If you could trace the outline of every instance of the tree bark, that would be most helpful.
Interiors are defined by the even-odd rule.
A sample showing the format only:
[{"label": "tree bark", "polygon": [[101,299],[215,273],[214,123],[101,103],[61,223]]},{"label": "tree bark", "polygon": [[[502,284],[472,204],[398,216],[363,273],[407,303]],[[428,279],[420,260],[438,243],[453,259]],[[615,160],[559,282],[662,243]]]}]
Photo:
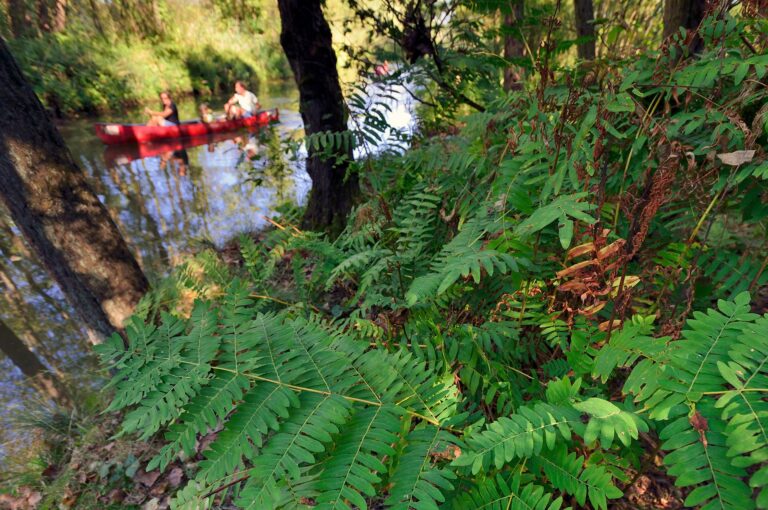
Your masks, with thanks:
[{"label": "tree bark", "polygon": [[[332,46],[331,31],[321,9],[321,0],[277,0],[282,24],[281,43],[292,69],[300,94],[300,110],[307,136],[322,132],[343,132],[347,130],[347,115],[336,66],[336,56]],[[335,148],[331,157],[323,157],[312,147],[308,147],[306,166],[312,181],[312,189],[303,220],[303,227],[338,232],[342,229],[359,189],[357,174],[346,175],[352,156],[352,149]]]},{"label": "tree bark", "polygon": [[503,17],[504,49],[503,57],[507,62],[507,66],[504,70],[503,81],[503,87],[505,91],[520,88],[522,79],[521,72],[519,67],[511,63],[514,59],[518,59],[524,56],[524,45],[522,40],[520,24],[522,23],[524,12],[524,0],[510,0],[508,8],[508,12],[504,12]]},{"label": "tree bark", "polygon": [[594,60],[596,55],[595,42],[594,9],[592,0],[574,0],[575,24],[578,38],[584,40],[579,42],[577,49],[579,58],[583,60]]},{"label": "tree bark", "polygon": [[[664,7],[664,29],[663,33],[664,39],[667,39],[677,32],[681,26],[689,31],[697,29],[704,17],[706,9],[707,0],[665,0]],[[703,40],[697,34],[688,42],[688,47],[694,53],[700,52],[703,48]]]},{"label": "tree bark", "polygon": [[51,6],[51,0],[38,0],[38,23],[39,29],[43,32],[55,33],[63,31],[66,26],[66,0],[54,0]]},{"label": "tree bark", "polygon": [[21,371],[28,378],[30,383],[45,397],[49,398],[62,407],[71,408],[73,403],[66,389],[62,383],[18,337],[4,322],[0,319],[0,349]]},{"label": "tree bark", "polygon": [[148,287],[147,280],[105,208],[91,189],[42,105],[26,81],[4,42],[0,40],[0,165],[0,197],[6,205],[14,221],[43,264],[60,286],[71,305],[80,315],[86,326],[99,338],[103,339],[121,328]]}]

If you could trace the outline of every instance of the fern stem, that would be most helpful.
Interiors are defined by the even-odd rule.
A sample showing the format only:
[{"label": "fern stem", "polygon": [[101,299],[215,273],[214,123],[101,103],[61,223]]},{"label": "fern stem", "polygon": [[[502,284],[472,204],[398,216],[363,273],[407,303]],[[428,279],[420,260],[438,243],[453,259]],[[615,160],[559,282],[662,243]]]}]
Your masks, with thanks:
[{"label": "fern stem", "polygon": [[[628,171],[628,168],[632,159],[634,151],[634,143],[633,143],[625,163],[622,179],[619,195],[620,196],[624,194],[624,188]],[[643,124],[645,120],[654,114],[656,109],[661,101],[661,94],[658,94],[647,111],[646,110],[641,121]],[[615,232],[618,223],[620,208],[618,203],[614,213],[614,217],[611,230]],[[635,142],[644,131],[644,127],[642,124],[635,137]]]},{"label": "fern stem", "polygon": [[[252,293],[254,294],[250,294],[250,297],[258,299],[264,299],[273,301],[286,306],[293,306],[299,303],[293,303],[286,301],[267,295]],[[321,310],[313,305],[306,303],[310,308],[317,313],[321,313]]]},{"label": "fern stem", "polygon": [[210,491],[199,499],[205,499],[225,490],[230,487],[237,484],[250,478],[250,475],[244,476],[229,482],[222,486]]},{"label": "fern stem", "polygon": [[748,289],[751,293],[754,289],[754,288],[768,265],[768,256],[766,256],[763,261],[758,271],[750,284]]},{"label": "fern stem", "polygon": [[721,395],[732,392],[745,393],[751,392],[755,392],[768,393],[768,388],[741,388],[743,389],[731,390],[712,391],[706,392],[701,392],[702,395]]},{"label": "fern stem", "polygon": [[[217,366],[212,366],[211,370],[218,370],[236,374],[255,380],[272,384],[288,388],[300,392],[307,392],[327,396],[336,395],[349,401],[377,407],[383,407],[383,403],[360,398],[333,392],[295,385],[250,373],[237,371],[229,368]],[[455,429],[441,425],[437,418],[432,418],[408,409],[403,409],[407,414],[425,421],[441,429],[458,434],[462,432]],[[198,363],[182,360],[178,360],[179,363],[198,366]]]},{"label": "fern stem", "polygon": [[693,241],[698,233],[709,214],[712,210],[717,202],[726,192],[728,188],[724,187],[722,191],[716,194],[710,202],[706,209],[694,228],[688,239],[687,244],[690,245]]}]

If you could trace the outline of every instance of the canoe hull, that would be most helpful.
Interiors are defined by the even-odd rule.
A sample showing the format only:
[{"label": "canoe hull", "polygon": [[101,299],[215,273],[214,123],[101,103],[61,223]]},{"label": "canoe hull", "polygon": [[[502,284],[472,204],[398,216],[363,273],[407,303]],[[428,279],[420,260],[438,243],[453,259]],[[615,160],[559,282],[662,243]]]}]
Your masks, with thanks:
[{"label": "canoe hull", "polygon": [[279,113],[277,109],[270,111],[259,111],[254,116],[244,119],[224,120],[205,123],[196,120],[170,126],[149,126],[137,124],[95,123],[95,131],[98,137],[106,144],[121,144],[135,142],[143,143],[161,140],[205,136],[213,134],[232,131],[243,128],[263,126],[271,122],[279,120]]}]

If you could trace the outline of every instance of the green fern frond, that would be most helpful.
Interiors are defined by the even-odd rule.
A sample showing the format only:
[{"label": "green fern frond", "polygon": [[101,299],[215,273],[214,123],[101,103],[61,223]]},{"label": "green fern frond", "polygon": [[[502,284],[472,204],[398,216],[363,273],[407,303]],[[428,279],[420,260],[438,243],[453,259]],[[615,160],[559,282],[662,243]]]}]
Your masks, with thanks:
[{"label": "green fern frond", "polygon": [[761,261],[756,257],[741,256],[728,250],[716,249],[710,249],[702,253],[698,262],[703,274],[712,280],[714,292],[716,295],[726,299],[730,299],[754,286],[762,286],[768,284],[768,271],[761,271]]},{"label": "green fern frond", "polygon": [[471,466],[472,474],[488,470],[493,465],[498,469],[515,459],[526,458],[539,454],[543,448],[552,449],[559,438],[567,440],[571,438],[573,424],[580,423],[580,413],[574,409],[563,406],[553,406],[542,402],[530,407],[520,407],[514,415],[500,418],[486,426],[483,431],[473,434],[466,438],[467,450],[452,464],[457,467]]},{"label": "green fern frond", "polygon": [[[678,418],[661,430],[659,436],[662,441],[661,448],[669,452],[664,459],[668,474],[676,478],[675,485],[683,487],[696,486],[686,498],[685,505],[691,507],[733,509],[750,509],[756,507],[750,489],[742,480],[746,474],[745,469],[734,467],[728,457],[724,423],[716,419],[708,419],[698,425],[699,429],[694,427],[689,416],[685,415]],[[697,408],[703,417],[713,417],[717,415],[711,405],[705,404]]]},{"label": "green fern frond", "polygon": [[406,294],[407,303],[411,305],[429,298],[441,295],[461,277],[467,278],[471,276],[476,284],[480,282],[483,275],[490,277],[496,272],[500,274],[518,270],[520,261],[525,264],[512,255],[483,247],[483,237],[494,222],[481,214],[467,222],[462,229],[436,256],[432,264],[430,273],[416,278],[412,283]]},{"label": "green fern frond", "polygon": [[278,487],[286,477],[292,480],[297,480],[301,477],[303,467],[316,463],[316,455],[325,451],[325,445],[331,442],[333,436],[339,433],[339,426],[347,421],[351,407],[348,401],[335,396],[312,394],[304,394],[300,397],[298,408],[280,428],[279,432],[259,451],[255,451],[251,459],[254,467],[248,471],[249,480],[242,492],[238,504],[245,509],[274,508],[274,495],[280,493]]},{"label": "green fern frond", "polygon": [[655,358],[667,349],[665,339],[657,339],[650,336],[653,331],[653,317],[633,316],[631,321],[625,322],[621,329],[613,333],[608,344],[603,346],[599,351],[594,361],[593,376],[598,377],[605,383],[617,367],[630,367],[642,356],[649,358]]},{"label": "green fern frond", "polygon": [[406,448],[398,458],[398,463],[391,477],[394,483],[384,504],[393,510],[437,510],[446,499],[445,494],[453,491],[453,485],[450,481],[455,479],[456,475],[446,467],[437,467],[437,461],[432,461],[432,455],[442,451],[456,442],[453,436],[433,426],[426,426],[412,431],[406,438]]},{"label": "green fern frond", "polygon": [[244,456],[253,457],[252,449],[243,447],[252,443],[257,447],[262,444],[262,439],[268,432],[280,429],[280,420],[291,416],[289,409],[298,407],[300,403],[295,393],[280,386],[264,384],[257,384],[244,396],[243,403],[238,406],[236,411],[230,418],[216,439],[203,454],[205,458],[200,464],[196,480],[207,485],[214,485],[218,482],[226,481],[227,477],[242,467]]},{"label": "green fern frond", "polygon": [[[744,323],[753,321],[757,316],[749,311],[749,294],[743,293],[736,297],[735,302],[718,301],[718,311],[709,309],[706,313],[694,312],[694,319],[688,321],[688,327],[681,332],[684,339],[671,343],[666,366],[660,380],[648,383],[653,385],[654,391],[645,390],[640,396],[647,400],[645,405],[651,409],[650,417],[654,419],[664,419],[684,413],[683,402],[696,402],[704,392],[716,392],[725,390],[725,381],[720,374],[716,362],[727,358],[729,348],[738,341]],[[631,376],[626,383],[631,386],[633,381]]]},{"label": "green fern frond", "polygon": [[521,478],[518,474],[507,480],[500,474],[493,478],[489,478],[479,483],[477,487],[465,494],[461,495],[452,501],[451,508],[458,510],[468,509],[479,510],[560,510],[563,503],[562,497],[555,498],[543,488],[532,483],[526,483],[521,489]]},{"label": "green fern frond", "polygon": [[[526,406],[521,407],[511,417],[503,417],[487,425],[483,431],[470,435],[466,440],[469,449],[453,462],[456,467],[470,466],[473,474],[487,470],[493,465],[498,469],[515,459],[528,458],[541,453],[543,449],[552,450],[559,440],[570,440],[573,432],[584,438],[585,443],[590,444],[599,439],[602,448],[609,448],[616,438],[626,445],[633,439],[637,439],[640,430],[647,430],[647,426],[632,413],[624,411],[610,402],[595,397],[570,405],[553,405],[541,402],[530,407]],[[581,412],[587,421],[585,427]]]},{"label": "green fern frond", "polygon": [[402,411],[394,406],[385,405],[378,407],[370,407],[356,413],[343,430],[335,449],[324,463],[316,488],[319,492],[316,500],[320,509],[341,510],[348,510],[354,506],[361,509],[367,508],[365,497],[372,497],[377,494],[374,485],[380,481],[379,473],[384,473],[387,469],[380,459],[395,453],[391,445],[397,440],[397,434],[401,428],[400,416]]},{"label": "green fern frond", "polygon": [[[705,313],[696,312],[682,332],[682,339],[670,343],[668,348],[662,351],[652,342],[644,344],[650,351],[647,358],[638,362],[625,385],[625,390],[635,394],[637,400],[643,402],[653,420],[674,420],[661,430],[662,449],[669,451],[665,458],[669,474],[675,477],[677,486],[697,486],[686,499],[686,505],[728,509],[754,508],[751,490],[743,480],[747,474],[744,468],[762,462],[768,449],[765,433],[765,377],[763,367],[768,351],[766,317],[761,318],[750,312],[750,296],[742,292],[732,301],[718,301],[718,310],[709,310]],[[765,483],[761,469],[751,477],[750,484],[764,492]],[[717,404],[711,396],[719,397]],[[716,406],[724,410],[717,413]]]},{"label": "green fern frond", "polygon": [[246,377],[231,373],[223,372],[216,375],[210,383],[199,392],[197,396],[186,405],[185,411],[174,424],[170,426],[165,438],[170,442],[162,448],[158,454],[147,466],[147,471],[158,467],[163,471],[179,452],[183,450],[188,455],[192,455],[197,435],[215,427],[219,421],[223,421],[232,410],[235,402],[240,400],[244,391],[250,387],[250,382]]},{"label": "green fern frond", "polygon": [[758,465],[758,469],[750,476],[750,486],[761,490],[757,500],[759,508],[768,507],[768,467],[764,465],[768,452],[768,403],[766,399],[768,393],[768,316],[764,316],[753,323],[745,325],[740,342],[732,347],[729,354],[733,361],[726,363],[722,361],[717,362],[720,373],[733,389],[726,392],[716,402],[715,407],[723,410],[721,417],[727,423],[725,431],[728,449],[727,454],[731,458],[734,466],[745,468]]},{"label": "green fern frond", "polygon": [[588,499],[591,505],[597,509],[608,510],[608,500],[622,497],[622,492],[612,482],[612,477],[602,466],[585,466],[585,458],[569,452],[565,445],[560,445],[552,450],[533,457],[531,461],[532,468],[542,470],[551,484],[559,490],[572,495],[581,506],[585,505]]}]

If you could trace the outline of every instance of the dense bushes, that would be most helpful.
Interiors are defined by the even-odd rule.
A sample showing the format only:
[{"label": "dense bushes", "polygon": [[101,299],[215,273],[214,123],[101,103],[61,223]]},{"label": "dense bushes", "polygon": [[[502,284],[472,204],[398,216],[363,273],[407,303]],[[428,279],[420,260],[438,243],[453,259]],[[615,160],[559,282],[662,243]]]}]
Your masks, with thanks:
[{"label": "dense bushes", "polygon": [[155,98],[161,90],[168,89],[175,93],[192,91],[192,82],[183,61],[170,57],[148,43],[137,41],[129,43],[113,43],[96,39],[89,40],[67,35],[55,35],[37,39],[10,40],[11,50],[40,98],[48,106],[59,113],[65,114],[81,111],[118,110],[122,107]]},{"label": "dense bushes", "polygon": [[70,35],[62,34],[36,39],[10,40],[11,50],[40,98],[53,110],[63,115],[77,112],[120,111],[123,107],[156,100],[159,92],[166,89],[177,94],[203,93],[208,94],[230,88],[234,80],[241,79],[251,82],[254,87],[263,80],[283,77],[283,70],[278,67],[279,61],[271,61],[272,68],[267,68],[268,63],[258,63],[253,59],[244,60],[232,51],[221,51],[210,45],[201,48],[176,46],[136,40],[121,42],[111,42],[99,39],[85,39]]},{"label": "dense bushes", "polygon": [[199,93],[205,95],[230,89],[235,79],[247,80],[256,91],[259,83],[289,77],[289,71],[277,39],[279,26],[272,25],[259,36],[245,32],[237,25],[219,17],[218,12],[202,3],[175,2],[167,15],[172,22],[161,34],[151,36],[121,32],[122,26],[116,23],[103,33],[78,22],[73,12],[74,22],[63,32],[7,40],[11,50],[39,97],[57,114],[64,115],[80,112],[120,111],[134,104],[156,101],[159,92],[166,89],[177,94]]}]

